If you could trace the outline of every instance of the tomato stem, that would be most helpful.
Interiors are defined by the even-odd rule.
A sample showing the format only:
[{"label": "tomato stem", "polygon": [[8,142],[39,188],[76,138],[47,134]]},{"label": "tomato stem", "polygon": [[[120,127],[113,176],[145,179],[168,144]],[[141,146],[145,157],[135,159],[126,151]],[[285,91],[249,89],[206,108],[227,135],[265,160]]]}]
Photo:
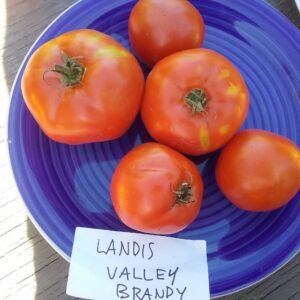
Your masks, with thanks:
[{"label": "tomato stem", "polygon": [[175,199],[174,205],[179,204],[187,204],[193,202],[195,202],[191,184],[185,181],[183,181],[179,186],[177,190],[176,192],[175,190],[176,197],[176,201]]},{"label": "tomato stem", "polygon": [[207,96],[205,92],[202,88],[194,88],[187,93],[184,98],[186,104],[191,108],[193,117],[196,112],[206,112],[207,104],[208,106],[208,101]]},{"label": "tomato stem", "polygon": [[64,86],[68,87],[72,87],[78,85],[81,81],[85,73],[86,69],[78,60],[78,59],[82,57],[75,57],[71,58],[66,54],[62,51],[63,64],[55,64],[53,69],[52,69],[48,71],[59,73],[61,76],[61,80]]}]

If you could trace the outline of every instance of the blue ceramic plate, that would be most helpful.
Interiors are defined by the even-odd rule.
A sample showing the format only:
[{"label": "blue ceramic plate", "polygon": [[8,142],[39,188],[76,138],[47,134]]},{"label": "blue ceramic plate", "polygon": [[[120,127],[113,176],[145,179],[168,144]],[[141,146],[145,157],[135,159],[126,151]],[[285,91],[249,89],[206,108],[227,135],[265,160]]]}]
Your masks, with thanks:
[{"label": "blue ceramic plate", "polygon": [[[13,87],[9,119],[9,131],[11,163],[18,187],[33,221],[41,232],[60,254],[68,259],[71,253],[75,226],[91,227],[121,231],[132,231],[120,222],[112,208],[109,192],[110,179],[120,159],[133,147],[150,139],[139,118],[125,136],[113,142],[88,144],[80,146],[68,146],[51,141],[41,131],[24,105],[20,87],[20,82],[26,62],[34,50],[46,41],[67,31],[82,28],[92,28],[110,34],[128,48],[127,21],[131,10],[135,2],[127,0],[103,1],[86,0],[75,4],[52,23],[38,39],[23,62]],[[286,18],[262,1],[256,0],[238,0],[234,1],[216,0],[190,1],[202,12],[207,30],[204,46],[216,50],[230,59],[238,68],[243,75],[249,88],[251,97],[250,111],[243,128],[255,127],[273,131],[289,138],[299,145],[300,141],[299,117],[300,113],[300,33]],[[196,221],[185,230],[174,236],[190,239],[203,239],[207,241],[211,292],[212,296],[221,296],[246,287],[266,277],[289,261],[300,249],[300,211],[299,194],[286,207],[269,213],[250,213],[240,210],[229,203],[220,192],[215,182],[214,170],[218,153],[214,153],[208,156],[193,159],[197,164],[204,177],[205,191],[202,210]]]}]

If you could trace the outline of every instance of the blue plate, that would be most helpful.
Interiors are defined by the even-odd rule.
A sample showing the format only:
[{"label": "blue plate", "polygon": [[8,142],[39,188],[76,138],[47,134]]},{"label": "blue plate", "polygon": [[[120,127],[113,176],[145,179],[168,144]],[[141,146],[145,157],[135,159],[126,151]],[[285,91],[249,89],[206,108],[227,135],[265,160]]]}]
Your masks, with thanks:
[{"label": "blue plate", "polygon": [[[130,12],[135,2],[126,0],[104,1],[87,0],[77,3],[56,19],[39,38],[29,52],[20,69],[13,88],[9,119],[9,147],[12,166],[18,187],[33,221],[49,242],[60,254],[69,259],[71,252],[75,227],[79,226],[126,231],[132,231],[121,223],[113,210],[109,194],[110,179],[120,159],[133,147],[150,139],[139,118],[125,136],[113,142],[88,144],[80,146],[68,146],[51,141],[41,131],[24,105],[20,85],[21,78],[28,59],[34,50],[48,40],[67,31],[82,28],[92,28],[111,35],[130,49],[127,32],[127,23]],[[299,117],[300,113],[300,33],[287,19],[264,2],[257,0],[238,0],[234,1],[216,0],[192,1],[203,15],[207,30],[204,46],[216,50],[229,58],[238,68],[243,75],[250,90],[251,102],[249,114],[243,128],[262,128],[288,137],[299,145],[300,141]],[[300,211],[299,194],[287,205],[281,209],[268,213],[251,213],[240,210],[228,202],[220,192],[215,182],[214,171],[218,152],[207,156],[193,159],[197,164],[204,177],[205,191],[202,210],[196,221],[185,230],[174,236],[190,239],[203,239],[207,241],[211,296],[221,296],[246,287],[266,277],[289,261],[300,250]]]}]

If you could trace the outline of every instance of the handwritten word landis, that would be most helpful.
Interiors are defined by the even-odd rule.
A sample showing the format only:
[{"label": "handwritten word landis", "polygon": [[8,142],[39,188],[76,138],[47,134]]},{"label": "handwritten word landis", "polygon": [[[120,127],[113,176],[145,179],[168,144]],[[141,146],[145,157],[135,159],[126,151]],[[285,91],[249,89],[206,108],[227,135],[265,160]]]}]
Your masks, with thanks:
[{"label": "handwritten word landis", "polygon": [[143,258],[144,259],[150,260],[153,256],[153,247],[154,243],[152,242],[145,244],[140,244],[134,241],[130,242],[116,241],[113,239],[111,239],[110,243],[105,245],[102,245],[100,239],[98,239],[97,244],[97,252],[100,254],[111,255],[115,255],[119,256],[123,255],[130,256],[135,256],[135,257],[139,256]]}]

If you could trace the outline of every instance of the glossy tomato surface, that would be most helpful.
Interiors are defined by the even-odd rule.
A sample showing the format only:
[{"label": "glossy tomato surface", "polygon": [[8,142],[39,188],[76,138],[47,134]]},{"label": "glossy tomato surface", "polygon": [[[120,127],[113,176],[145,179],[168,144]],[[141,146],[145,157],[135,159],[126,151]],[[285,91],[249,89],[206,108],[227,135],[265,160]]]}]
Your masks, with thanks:
[{"label": "glossy tomato surface", "polygon": [[216,176],[217,182],[221,190],[230,201],[237,206],[242,209],[250,211],[266,211],[276,209],[286,204],[298,192],[300,185],[300,152],[298,147],[288,139],[267,131],[253,129],[244,131],[236,135],[224,148],[218,160],[216,170]]},{"label": "glossy tomato surface", "polygon": [[111,37],[95,30],[81,29],[62,34],[62,35],[47,42],[37,49],[28,62],[22,80],[22,90],[25,103],[45,134],[56,141],[71,144],[77,144],[115,139],[125,133],[131,125],[135,118],[139,108],[143,91],[144,79],[140,66],[132,54],[124,47]]},{"label": "glossy tomato surface", "polygon": [[191,155],[200,155],[216,150],[225,144],[238,130],[242,125],[248,112],[249,100],[247,87],[241,75],[231,62],[223,56],[212,50],[206,49],[194,49],[176,53],[162,60],[154,67],[147,78],[145,92],[142,104],[142,117],[147,130],[153,138],[182,152]]},{"label": "glossy tomato surface", "polygon": [[182,230],[190,224],[198,215],[201,203],[203,191],[203,186],[202,179],[195,164],[181,154],[166,146],[155,143],[145,143],[131,150],[120,162],[112,178],[111,187],[111,196],[114,208],[117,214],[126,225],[132,228],[143,232],[161,234],[170,234]]},{"label": "glossy tomato surface", "polygon": [[134,51],[140,58],[144,62],[149,66],[152,66],[163,58],[173,53],[183,50],[197,48],[202,44],[205,33],[205,26],[201,14],[189,1],[183,0],[139,0],[131,12],[129,19],[129,36],[131,45]]}]

